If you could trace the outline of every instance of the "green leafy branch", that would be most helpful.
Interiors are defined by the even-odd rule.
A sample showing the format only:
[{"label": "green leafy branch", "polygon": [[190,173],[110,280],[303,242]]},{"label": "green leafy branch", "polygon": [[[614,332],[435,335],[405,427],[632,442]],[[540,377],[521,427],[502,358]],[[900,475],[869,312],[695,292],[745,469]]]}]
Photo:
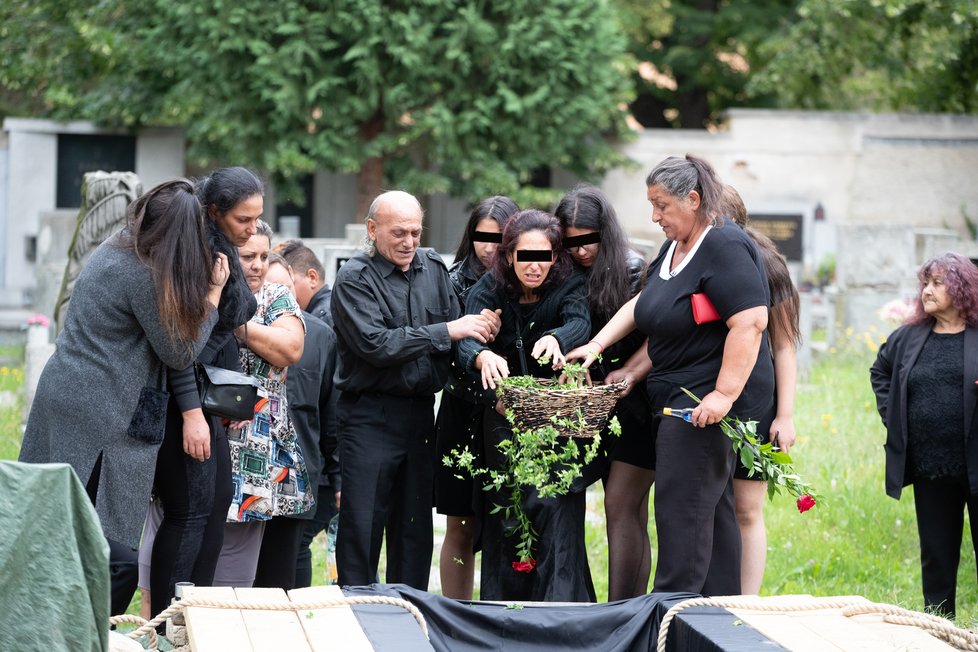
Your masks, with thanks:
[{"label": "green leafy branch", "polygon": [[[496,445],[504,457],[503,467],[498,469],[476,466],[476,457],[468,447],[453,450],[441,460],[445,466],[467,472],[472,478],[484,478],[483,491],[497,491],[501,497],[508,497],[508,502],[493,504],[490,514],[502,513],[506,521],[515,520],[515,524],[506,528],[507,536],[516,535],[519,539],[516,548],[519,560],[525,562],[533,560],[533,547],[539,536],[523,508],[524,487],[534,487],[541,498],[549,498],[567,494],[575,480],[580,477],[584,466],[592,461],[598,454],[601,440],[600,433],[588,439],[582,450],[575,438],[560,434],[569,432],[584,433],[590,427],[579,410],[571,417],[552,415],[548,424],[534,428],[524,428],[521,424],[517,424],[512,410],[506,410],[506,417],[511,426],[513,435]],[[504,379],[514,385],[522,387],[539,385],[538,380],[523,376]],[[608,423],[609,432],[616,436],[620,435],[620,424],[615,416]]]},{"label": "green leafy branch", "polygon": [[[769,499],[785,491],[797,498],[799,511],[806,511],[816,504],[820,499],[816,490],[795,472],[793,461],[789,454],[776,448],[772,441],[761,444],[757,432],[757,421],[743,421],[727,415],[718,423],[725,435],[731,440],[734,451],[748,472],[749,477],[758,475],[767,481],[767,492]],[[700,404],[701,399],[685,388],[679,388],[688,396]]]}]

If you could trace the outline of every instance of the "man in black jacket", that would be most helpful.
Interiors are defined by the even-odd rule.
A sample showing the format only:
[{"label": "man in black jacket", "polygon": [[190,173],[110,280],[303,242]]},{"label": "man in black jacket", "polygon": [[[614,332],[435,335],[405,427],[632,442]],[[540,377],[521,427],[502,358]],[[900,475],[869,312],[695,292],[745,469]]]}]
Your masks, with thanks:
[{"label": "man in black jacket", "polygon": [[434,396],[448,379],[452,343],[466,337],[489,341],[498,329],[498,318],[494,313],[462,316],[444,262],[434,250],[419,248],[423,213],[416,197],[395,190],[376,197],[367,215],[367,251],[356,254],[338,271],[331,304],[337,339],[338,362],[336,384],[340,391],[337,414],[344,491],[336,554],[341,585],[364,585],[375,581],[382,541],[387,533],[387,581],[427,589],[432,553],[432,503],[434,451]]}]

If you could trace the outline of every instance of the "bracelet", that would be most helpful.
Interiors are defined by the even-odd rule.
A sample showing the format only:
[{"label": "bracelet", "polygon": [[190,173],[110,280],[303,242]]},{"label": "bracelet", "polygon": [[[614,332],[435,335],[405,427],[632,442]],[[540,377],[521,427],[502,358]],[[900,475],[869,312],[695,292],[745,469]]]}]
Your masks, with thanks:
[{"label": "bracelet", "polygon": [[598,355],[602,353],[603,352],[605,347],[599,342],[597,340],[593,339],[587,343],[589,344],[587,345],[593,344],[597,345],[599,348]]}]

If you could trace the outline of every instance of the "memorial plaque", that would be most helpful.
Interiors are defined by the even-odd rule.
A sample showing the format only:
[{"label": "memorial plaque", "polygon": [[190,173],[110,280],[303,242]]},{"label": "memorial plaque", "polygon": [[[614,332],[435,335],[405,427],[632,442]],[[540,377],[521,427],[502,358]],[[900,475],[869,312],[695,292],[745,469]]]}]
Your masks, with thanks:
[{"label": "memorial plaque", "polygon": [[65,134],[58,134],[56,197],[56,208],[79,208],[81,201],[81,184],[84,173],[101,170],[109,172],[113,171],[134,172],[135,168],[136,138],[132,136],[117,135]]},{"label": "memorial plaque", "polygon": [[789,262],[802,262],[803,258],[802,233],[803,229],[803,216],[799,214],[749,214],[749,225],[769,237]]}]

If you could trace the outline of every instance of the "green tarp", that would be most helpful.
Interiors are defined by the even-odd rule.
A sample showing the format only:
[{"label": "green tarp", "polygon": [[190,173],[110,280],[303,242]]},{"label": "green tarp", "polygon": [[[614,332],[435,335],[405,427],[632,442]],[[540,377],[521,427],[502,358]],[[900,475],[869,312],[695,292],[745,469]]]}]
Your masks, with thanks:
[{"label": "green tarp", "polygon": [[74,652],[103,651],[107,649],[110,587],[109,580],[108,547],[93,507],[72,468],[63,464],[26,464],[0,460],[0,650],[23,652],[38,650],[50,651],[69,650]]}]

